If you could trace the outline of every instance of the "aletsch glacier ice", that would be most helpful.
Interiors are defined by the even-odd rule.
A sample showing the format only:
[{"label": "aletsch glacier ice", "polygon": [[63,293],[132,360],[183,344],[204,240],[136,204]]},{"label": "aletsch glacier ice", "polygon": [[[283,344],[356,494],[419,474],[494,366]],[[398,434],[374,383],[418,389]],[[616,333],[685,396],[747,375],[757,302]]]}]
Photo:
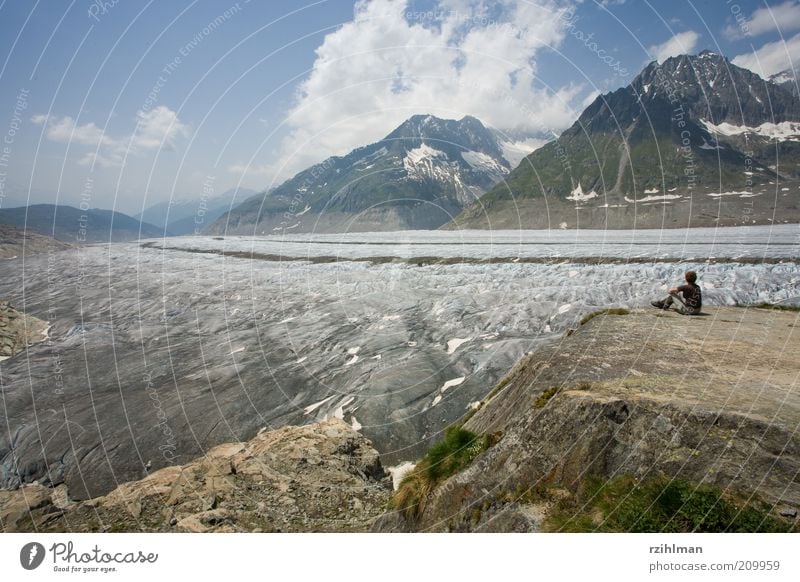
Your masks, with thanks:
[{"label": "aletsch glacier ice", "polygon": [[204,251],[249,252],[296,258],[330,256],[346,259],[392,256],[405,259],[415,257],[434,256],[443,258],[462,257],[477,259],[504,257],[562,259],[580,257],[679,259],[684,260],[714,258],[771,258],[796,259],[800,248],[800,228],[796,225],[776,225],[721,228],[705,228],[658,230],[601,230],[491,231],[416,231],[332,234],[292,234],[291,230],[270,236],[213,238],[209,237],[185,237],[154,242],[169,248]]},{"label": "aletsch glacier ice", "polygon": [[[132,243],[98,246],[0,263],[0,294],[25,311],[51,321],[50,340],[0,365],[6,426],[0,436],[0,485],[11,488],[25,481],[66,482],[73,496],[96,495],[163,465],[189,460],[216,443],[249,438],[262,429],[338,415],[373,439],[388,465],[415,458],[444,427],[481,399],[520,356],[553,339],[588,312],[607,306],[642,307],[676,283],[689,267],[699,271],[706,305],[797,301],[800,296],[800,273],[795,262],[800,248],[800,227],[783,226],[681,231],[415,232],[225,238],[193,237],[152,241],[171,249],[148,248]],[[499,263],[430,264],[251,260],[174,249],[243,251],[290,257],[434,257],[509,258]],[[580,264],[567,257],[664,257],[681,262]],[[551,264],[514,263],[514,257],[552,257]],[[707,257],[749,258],[754,264],[707,262]]]}]

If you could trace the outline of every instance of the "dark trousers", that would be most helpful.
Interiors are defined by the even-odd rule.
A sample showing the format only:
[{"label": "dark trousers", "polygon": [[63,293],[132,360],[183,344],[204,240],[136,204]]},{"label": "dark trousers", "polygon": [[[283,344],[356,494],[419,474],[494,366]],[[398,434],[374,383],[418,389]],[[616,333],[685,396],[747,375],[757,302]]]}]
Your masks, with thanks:
[{"label": "dark trousers", "polygon": [[679,313],[687,315],[693,315],[701,312],[699,309],[687,306],[678,294],[669,294],[662,302],[665,308],[670,308],[673,304],[674,300],[677,300],[682,306],[676,309]]}]

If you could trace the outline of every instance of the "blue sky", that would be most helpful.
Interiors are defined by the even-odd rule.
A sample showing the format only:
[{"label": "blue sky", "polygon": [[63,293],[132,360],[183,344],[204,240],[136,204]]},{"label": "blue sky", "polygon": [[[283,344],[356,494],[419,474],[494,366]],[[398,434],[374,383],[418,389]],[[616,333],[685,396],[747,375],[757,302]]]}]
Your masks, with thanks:
[{"label": "blue sky", "polygon": [[788,67],[800,54],[800,1],[698,1],[434,0],[222,1],[169,2],[77,1],[1,2],[0,7],[0,120],[4,151],[0,163],[0,206],[7,207],[28,199],[77,205],[82,198],[92,206],[137,213],[150,204],[176,197],[200,197],[204,184],[218,193],[238,185],[258,189],[274,185],[310,164],[376,140],[416,112],[456,118],[471,114],[532,147],[542,135],[564,130],[593,96],[628,84],[648,60],[710,48],[766,76]]}]

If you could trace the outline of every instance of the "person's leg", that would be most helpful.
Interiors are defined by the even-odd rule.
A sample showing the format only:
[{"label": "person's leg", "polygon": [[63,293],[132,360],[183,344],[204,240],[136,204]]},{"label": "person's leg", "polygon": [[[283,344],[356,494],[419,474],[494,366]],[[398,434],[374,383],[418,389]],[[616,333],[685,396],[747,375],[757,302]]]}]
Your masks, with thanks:
[{"label": "person's leg", "polygon": [[670,308],[673,302],[673,297],[668,295],[664,300],[656,301],[651,302],[651,305],[657,308],[666,310]]}]

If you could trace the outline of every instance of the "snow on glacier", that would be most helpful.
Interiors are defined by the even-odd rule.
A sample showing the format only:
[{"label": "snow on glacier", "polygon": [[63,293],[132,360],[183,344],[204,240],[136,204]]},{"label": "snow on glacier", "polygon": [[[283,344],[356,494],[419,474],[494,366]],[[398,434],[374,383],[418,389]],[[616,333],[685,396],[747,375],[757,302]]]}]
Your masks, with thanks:
[{"label": "snow on glacier", "polygon": [[[68,277],[52,288],[47,273],[79,273],[94,285],[84,287],[79,308],[91,314],[113,309],[113,338],[101,317],[83,334],[67,334],[69,321],[81,321],[80,312],[59,311],[64,320],[51,335],[54,348],[68,349],[72,342],[114,341],[118,357],[147,345],[154,362],[182,378],[202,371],[211,375],[214,390],[242,390],[243,397],[271,389],[285,408],[280,420],[296,413],[303,421],[339,415],[352,423],[355,409],[370,439],[380,424],[407,423],[429,411],[437,421],[479,399],[521,357],[579,322],[586,313],[607,307],[644,308],[681,280],[686,269],[698,270],[706,306],[800,301],[800,225],[775,226],[639,231],[517,231],[365,233],[255,237],[185,237],[154,240],[154,247],[131,242],[91,246],[53,255],[50,272],[46,256],[0,263],[0,294],[18,300],[24,283],[26,302],[46,302],[51,291],[61,293],[71,289]],[[458,264],[353,260],[386,257],[465,257]],[[203,351],[172,360],[169,351],[188,339],[204,342]],[[282,260],[258,260],[214,253],[242,251],[287,258]],[[618,262],[594,264],[581,258],[616,257]],[[270,410],[259,410],[254,422],[264,425]],[[161,316],[171,308],[180,314],[162,321]],[[537,263],[513,262],[521,257],[543,259]],[[315,256],[348,259],[310,262]],[[457,389],[447,383],[463,378]],[[728,262],[715,262],[708,257],[726,258]],[[242,345],[248,349],[229,356]]]},{"label": "snow on glacier", "polygon": [[[566,259],[573,257],[608,257],[621,259],[639,257],[686,259],[693,257],[783,258],[796,260],[800,246],[800,225],[781,225],[657,230],[627,230],[455,231],[427,231],[370,233],[273,235],[260,237],[228,236],[223,240],[202,236],[172,238],[150,241],[155,246],[209,252],[250,252],[292,258],[334,257],[342,259],[363,259],[392,256],[402,259],[425,257],[484,259],[499,257]],[[675,193],[637,200],[669,200],[681,197]]]}]

